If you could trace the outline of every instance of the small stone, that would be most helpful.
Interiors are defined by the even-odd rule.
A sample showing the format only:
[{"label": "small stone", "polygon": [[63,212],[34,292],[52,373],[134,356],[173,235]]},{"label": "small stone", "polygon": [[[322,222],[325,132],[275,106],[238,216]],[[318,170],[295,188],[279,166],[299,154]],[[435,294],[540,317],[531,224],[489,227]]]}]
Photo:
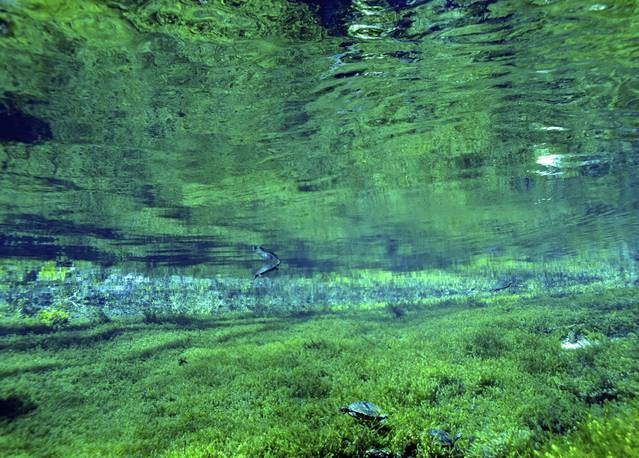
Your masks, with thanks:
[{"label": "small stone", "polygon": [[365,456],[367,458],[394,458],[397,456],[388,449],[380,449],[372,448],[367,450],[366,449]]},{"label": "small stone", "polygon": [[568,337],[562,340],[561,344],[561,348],[569,350],[576,349],[581,349],[586,347],[592,345],[592,341],[585,337],[586,336],[582,336],[577,338],[572,338]]}]

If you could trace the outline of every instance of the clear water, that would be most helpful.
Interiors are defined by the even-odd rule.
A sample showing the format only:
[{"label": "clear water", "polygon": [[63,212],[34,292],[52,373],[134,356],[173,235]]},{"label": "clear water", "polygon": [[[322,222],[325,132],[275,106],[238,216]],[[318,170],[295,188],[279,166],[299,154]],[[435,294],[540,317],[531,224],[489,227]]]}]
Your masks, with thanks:
[{"label": "clear water", "polygon": [[[0,456],[326,457],[511,456],[638,456],[639,378],[639,2],[627,0],[0,0]],[[378,403],[389,425],[361,421],[347,406]],[[253,245],[273,251],[282,263],[263,277],[253,278],[270,258],[258,256]]]}]

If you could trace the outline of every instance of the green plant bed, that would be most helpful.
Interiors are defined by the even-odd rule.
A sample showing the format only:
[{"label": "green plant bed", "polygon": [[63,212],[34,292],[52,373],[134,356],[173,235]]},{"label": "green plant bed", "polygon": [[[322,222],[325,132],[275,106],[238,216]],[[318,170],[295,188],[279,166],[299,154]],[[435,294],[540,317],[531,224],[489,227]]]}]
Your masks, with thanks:
[{"label": "green plant bed", "polygon": [[[593,432],[614,438],[619,425],[613,414],[600,418],[603,406],[612,412],[634,404],[639,388],[639,339],[630,326],[636,329],[639,305],[629,288],[594,295],[517,299],[504,296],[479,307],[451,304],[409,307],[399,317],[385,309],[299,316],[245,317],[218,319],[155,316],[154,320],[111,321],[85,329],[5,336],[0,363],[0,398],[12,410],[0,418],[0,456],[317,456],[418,456],[509,456],[513,455],[580,456],[573,449],[588,448]],[[384,426],[362,422],[340,412],[340,407],[362,399],[376,403],[390,416]],[[561,340],[576,329],[593,343],[582,349],[563,350]],[[463,435],[454,445],[446,444],[434,430]],[[636,440],[618,449],[639,453]]]},{"label": "green plant bed", "polygon": [[603,456],[626,457],[636,456],[639,449],[639,406],[636,402],[628,405],[616,406],[616,408],[605,409],[600,415],[590,415],[586,422],[580,426],[576,432],[565,437],[558,437],[541,451],[537,452],[536,456],[545,458],[562,457],[568,458],[585,457],[593,458]]}]

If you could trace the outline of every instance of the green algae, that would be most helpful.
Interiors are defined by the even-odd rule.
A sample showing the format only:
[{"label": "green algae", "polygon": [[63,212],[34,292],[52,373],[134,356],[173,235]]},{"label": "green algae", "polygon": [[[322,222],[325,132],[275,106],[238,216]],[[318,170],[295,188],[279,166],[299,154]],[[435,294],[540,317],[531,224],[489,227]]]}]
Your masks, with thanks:
[{"label": "green algae", "polygon": [[123,16],[141,32],[153,32],[160,31],[180,35],[186,38],[202,40],[252,40],[269,37],[273,38],[306,40],[323,38],[325,33],[309,10],[292,2],[273,0],[254,2],[216,0],[203,2],[189,1],[164,1],[146,2],[138,7],[124,8]]},{"label": "green algae", "polygon": [[589,257],[541,261],[482,255],[474,258],[472,262],[447,268],[405,272],[366,269],[352,270],[346,275],[337,272],[296,277],[279,272],[272,277],[256,280],[252,279],[255,267],[246,269],[244,278],[222,277],[205,278],[210,268],[185,269],[161,268],[151,271],[146,275],[116,267],[104,269],[89,263],[63,261],[59,263],[13,260],[2,262],[0,317],[0,335],[24,326],[48,327],[41,313],[56,311],[70,317],[70,324],[82,326],[88,320],[108,321],[110,317],[137,316],[153,321],[154,317],[168,314],[190,316],[194,315],[211,316],[273,315],[351,310],[387,309],[399,314],[416,306],[428,306],[445,301],[450,304],[465,303],[480,307],[497,303],[505,297],[509,300],[545,295],[556,298],[619,288],[636,288],[637,272],[633,261],[624,255],[620,257]]},{"label": "green algae", "polygon": [[567,457],[628,456],[636,455],[639,445],[637,438],[639,410],[635,403],[618,409],[609,409],[602,415],[596,417],[590,416],[578,430],[567,438],[558,439],[554,443],[535,455],[546,458],[557,457]]},{"label": "green algae", "polygon": [[[465,304],[414,307],[399,319],[382,310],[265,318],[167,320],[149,323],[119,321],[45,335],[34,334],[5,336],[0,388],[3,399],[14,395],[33,403],[37,408],[2,424],[4,456],[125,456],[364,456],[366,450],[388,448],[399,456],[447,456],[447,452],[428,434],[431,428],[464,433],[458,444],[466,456],[529,456],[557,441],[546,457],[588,451],[588,442],[608,437],[610,449],[638,451],[630,441],[614,447],[614,439],[637,431],[628,423],[620,430],[602,416],[602,406],[612,413],[635,398],[639,389],[636,335],[623,326],[624,320],[636,324],[639,311],[634,289],[577,295],[560,298],[503,299],[489,306],[476,307]],[[340,406],[358,400],[372,400],[389,412],[388,430],[375,431],[338,412]],[[560,339],[577,326],[595,342],[591,347],[569,351],[560,349]],[[565,444],[559,435],[573,433],[580,439]]]}]

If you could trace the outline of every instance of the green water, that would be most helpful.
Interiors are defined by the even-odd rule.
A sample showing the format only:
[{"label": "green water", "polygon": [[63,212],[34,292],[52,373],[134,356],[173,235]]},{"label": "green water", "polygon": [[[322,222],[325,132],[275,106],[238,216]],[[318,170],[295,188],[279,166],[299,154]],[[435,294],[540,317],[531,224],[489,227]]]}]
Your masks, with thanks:
[{"label": "green water", "polygon": [[[118,0],[0,0],[0,447],[1,456],[264,456],[371,457],[632,456],[637,453],[639,226],[639,7],[637,0]],[[339,413],[339,408],[359,399],[379,403],[389,415],[388,428],[371,428]],[[257,244],[275,252],[282,264],[263,278],[252,279],[264,262],[251,249]],[[448,443],[432,430],[464,433],[458,444]]]}]

